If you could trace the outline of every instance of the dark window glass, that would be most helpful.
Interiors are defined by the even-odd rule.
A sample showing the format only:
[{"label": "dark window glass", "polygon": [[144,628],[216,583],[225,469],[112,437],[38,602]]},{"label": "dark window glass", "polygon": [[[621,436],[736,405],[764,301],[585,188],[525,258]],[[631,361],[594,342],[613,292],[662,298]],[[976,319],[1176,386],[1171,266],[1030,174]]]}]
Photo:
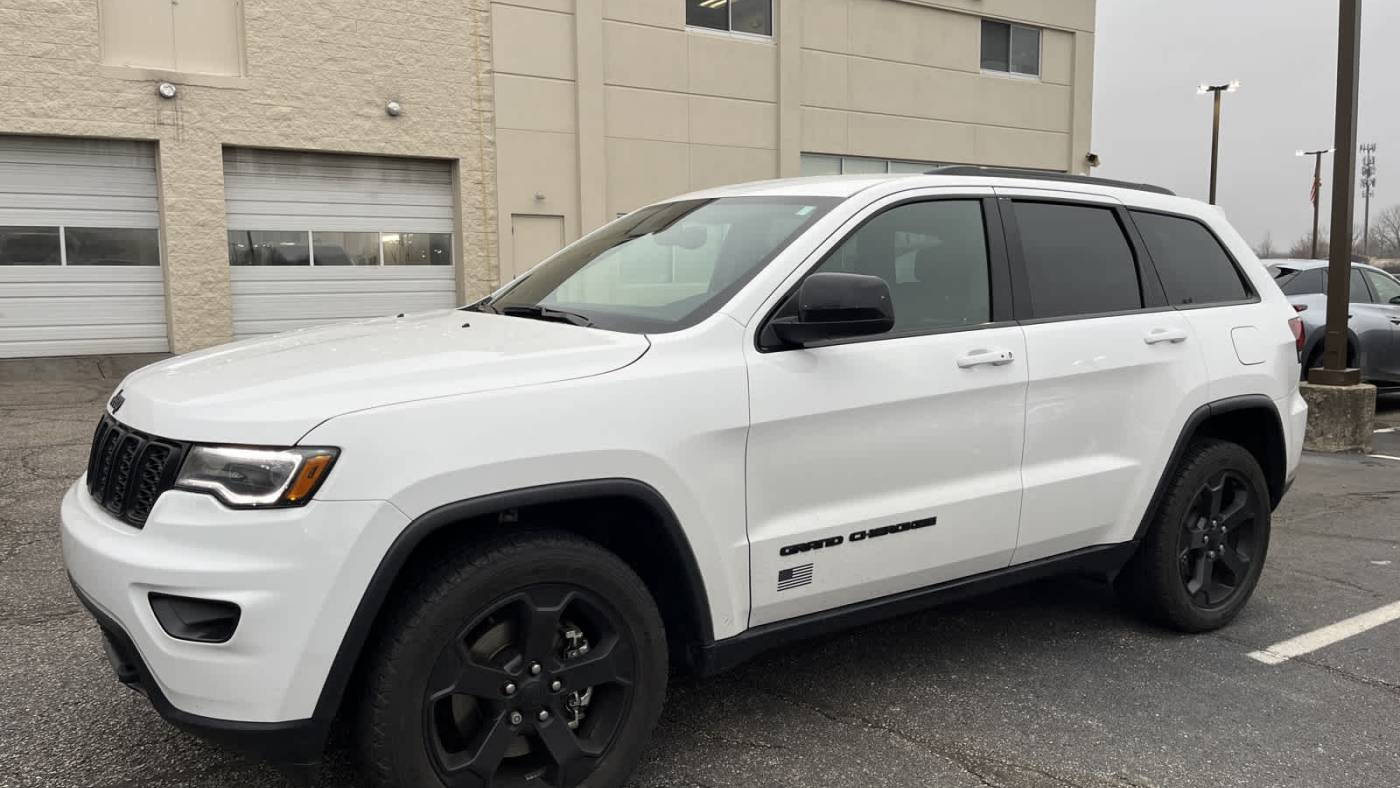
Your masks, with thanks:
[{"label": "dark window glass", "polygon": [[109,228],[90,228],[69,226],[64,228],[66,251],[67,265],[159,266],[159,250],[158,231],[153,229]]},{"label": "dark window glass", "polygon": [[847,272],[883,277],[889,287],[896,317],[895,332],[977,325],[991,320],[987,246],[981,204],[975,200],[951,200],[916,203],[895,207],[870,220],[848,237],[816,270],[822,272]]},{"label": "dark window glass", "polygon": [[1300,271],[1293,269],[1281,269],[1276,281],[1285,295],[1297,295],[1320,294],[1325,292],[1325,284],[1324,269],[1316,268]]},{"label": "dark window glass", "polygon": [[1018,74],[1037,76],[1040,72],[1040,63],[1041,33],[1039,29],[1017,26],[1012,26],[1010,38],[1010,72]]},{"label": "dark window glass", "polygon": [[303,231],[265,231],[232,230],[228,232],[229,264],[235,266],[287,266],[310,265],[308,238],[308,233]]},{"label": "dark window glass", "polygon": [[1368,288],[1363,278],[1360,270],[1352,268],[1349,283],[1350,284],[1349,301],[1352,303],[1370,303],[1372,299]]},{"label": "dark window glass", "polygon": [[0,265],[57,265],[61,264],[59,227],[30,227],[10,226],[0,228]]},{"label": "dark window glass", "polygon": [[716,2],[712,0],[686,0],[686,25],[700,27],[729,31],[729,7],[727,2]]},{"label": "dark window glass", "polygon": [[728,4],[731,8],[730,29],[735,32],[767,36],[772,36],[772,0],[731,0]]},{"label": "dark window glass", "polygon": [[364,266],[375,266],[379,264],[379,234],[374,232],[356,232],[316,231],[312,233],[313,253],[313,265],[318,266],[343,266],[347,265]]},{"label": "dark window glass", "polygon": [[385,265],[451,265],[451,233],[393,233],[387,232],[382,234]]},{"label": "dark window glass", "polygon": [[1091,314],[1137,309],[1143,306],[1137,272],[1131,248],[1112,210],[1086,206],[1029,202],[1016,202],[1015,215],[1019,227],[1034,317],[1041,318]]},{"label": "dark window glass", "polygon": [[1232,261],[1216,239],[1204,226],[1192,220],[1158,214],[1133,212],[1133,218],[1152,257],[1170,303],[1174,305],[1199,305],[1243,300],[1250,297]]},{"label": "dark window glass", "polygon": [[1011,40],[1009,24],[983,20],[982,25],[981,60],[981,68],[994,71],[1009,72],[1010,68]]},{"label": "dark window glass", "polygon": [[1394,278],[1382,273],[1366,270],[1365,275],[1370,281],[1377,294],[1377,303],[1400,305],[1400,283]]}]

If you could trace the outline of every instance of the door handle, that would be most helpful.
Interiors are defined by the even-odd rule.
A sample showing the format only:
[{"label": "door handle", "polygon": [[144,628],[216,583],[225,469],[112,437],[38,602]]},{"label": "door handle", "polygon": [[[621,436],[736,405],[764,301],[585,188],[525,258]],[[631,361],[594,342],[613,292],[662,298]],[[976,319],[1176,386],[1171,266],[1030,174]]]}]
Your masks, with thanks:
[{"label": "door handle", "polygon": [[1400,317],[1391,317],[1389,321],[1396,325],[1400,325]]},{"label": "door handle", "polygon": [[1000,366],[1012,363],[1015,359],[1012,351],[1001,349],[977,349],[969,352],[957,358],[956,362],[958,367],[965,369],[983,365]]},{"label": "door handle", "polygon": [[1164,342],[1169,342],[1174,344],[1184,342],[1188,337],[1187,333],[1182,329],[1170,328],[1153,328],[1144,337],[1145,344],[1152,345]]}]

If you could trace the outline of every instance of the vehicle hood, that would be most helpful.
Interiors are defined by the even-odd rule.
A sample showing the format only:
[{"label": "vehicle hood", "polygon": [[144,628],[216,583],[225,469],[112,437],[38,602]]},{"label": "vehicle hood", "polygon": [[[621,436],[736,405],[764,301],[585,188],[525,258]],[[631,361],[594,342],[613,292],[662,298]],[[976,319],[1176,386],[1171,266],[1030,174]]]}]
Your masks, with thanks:
[{"label": "vehicle hood", "polygon": [[120,403],[114,414],[123,423],[158,436],[198,442],[292,445],[323,420],[353,411],[404,402],[560,381],[602,374],[628,365],[645,353],[650,344],[644,335],[612,332],[538,320],[456,310],[441,311],[326,326],[238,342],[165,360],[132,373],[119,387]]}]

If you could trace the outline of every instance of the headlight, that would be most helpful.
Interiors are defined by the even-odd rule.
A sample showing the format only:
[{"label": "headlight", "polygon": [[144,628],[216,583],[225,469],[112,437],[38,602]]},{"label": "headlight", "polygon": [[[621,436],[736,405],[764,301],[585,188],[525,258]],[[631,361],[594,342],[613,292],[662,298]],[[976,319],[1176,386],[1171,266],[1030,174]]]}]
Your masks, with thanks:
[{"label": "headlight", "polygon": [[339,452],[333,448],[267,448],[195,446],[189,452],[183,462],[175,483],[176,488],[212,493],[227,505],[238,508],[284,507],[305,505],[328,474]]}]

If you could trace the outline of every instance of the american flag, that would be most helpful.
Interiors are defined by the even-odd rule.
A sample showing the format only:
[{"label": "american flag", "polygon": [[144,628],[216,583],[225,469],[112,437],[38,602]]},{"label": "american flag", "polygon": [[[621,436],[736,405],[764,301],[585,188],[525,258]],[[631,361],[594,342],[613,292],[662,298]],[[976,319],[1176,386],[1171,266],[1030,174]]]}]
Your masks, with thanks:
[{"label": "american flag", "polygon": [[807,563],[778,571],[778,584],[777,589],[779,592],[805,585],[812,583],[814,565],[812,563]]},{"label": "american flag", "polygon": [[1321,180],[1320,176],[1315,176],[1311,187],[1310,198],[1310,203],[1316,205],[1318,201],[1321,185]]}]

